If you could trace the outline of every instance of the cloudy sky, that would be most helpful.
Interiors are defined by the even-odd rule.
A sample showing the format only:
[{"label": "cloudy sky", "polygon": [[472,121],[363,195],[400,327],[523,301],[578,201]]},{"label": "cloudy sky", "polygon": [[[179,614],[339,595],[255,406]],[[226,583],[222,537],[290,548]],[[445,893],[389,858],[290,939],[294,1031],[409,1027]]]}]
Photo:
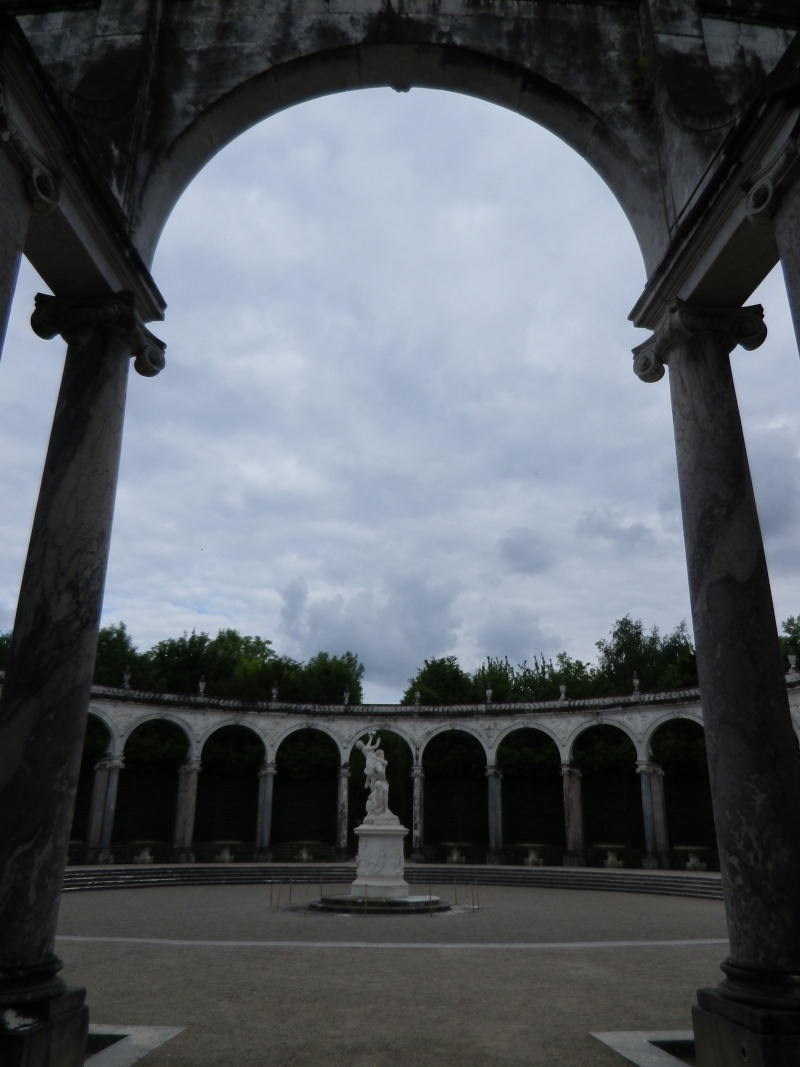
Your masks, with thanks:
[{"label": "cloudy sky", "polygon": [[[222,152],[191,185],[167,225],[152,271],[169,304],[166,321],[153,328],[168,343],[166,372],[152,381],[132,374],[103,622],[124,621],[140,649],[194,627],[211,633],[228,626],[270,638],[278,650],[304,660],[318,650],[357,652],[366,665],[366,699],[393,703],[424,658],[454,653],[468,669],[489,655],[521,660],[563,649],[589,660],[615,619],[627,613],[669,630],[689,614],[667,384],[644,385],[632,374],[630,349],[646,337],[626,321],[645,279],[636,242],[620,209],[600,179],[571,150],[520,116],[458,95],[377,90],[344,94],[294,108],[258,126]],[[779,271],[755,295],[765,306],[770,335],[762,349],[733,357],[779,620],[800,612],[799,508],[800,369]],[[35,339],[27,323],[39,281],[24,264],[0,371],[0,630],[10,627],[63,358],[63,344]]]}]

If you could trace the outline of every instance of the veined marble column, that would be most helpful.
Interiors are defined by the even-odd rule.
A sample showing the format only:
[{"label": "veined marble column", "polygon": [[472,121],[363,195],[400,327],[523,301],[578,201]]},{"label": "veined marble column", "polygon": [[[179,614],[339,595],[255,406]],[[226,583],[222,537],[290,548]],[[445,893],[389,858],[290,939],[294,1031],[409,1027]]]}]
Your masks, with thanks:
[{"label": "veined marble column", "polygon": [[348,799],[348,786],[350,775],[350,767],[348,763],[342,763],[339,769],[337,791],[337,820],[336,857],[340,862],[348,859],[349,804]]},{"label": "veined marble column", "polygon": [[102,756],[95,767],[88,833],[84,859],[87,864],[104,863],[113,863],[113,855],[110,850],[111,846],[120,770],[124,767],[124,758],[107,753]]},{"label": "veined marble column", "polygon": [[193,863],[195,859],[193,848],[193,839],[199,774],[202,768],[200,759],[194,758],[185,761],[179,768],[179,780],[173,836],[173,858],[180,863]]},{"label": "veined marble column", "polygon": [[256,840],[256,860],[264,862],[270,862],[272,857],[270,849],[271,843],[272,811],[273,801],[274,779],[276,772],[276,763],[265,761],[259,771],[258,806]]},{"label": "veined marble column", "polygon": [[502,771],[494,764],[489,764],[486,769],[488,814],[489,844],[487,863],[492,864],[502,864],[506,861],[503,846],[502,803]]},{"label": "veined marble column", "polygon": [[424,771],[421,763],[415,763],[412,768],[413,790],[412,825],[412,845],[411,860],[415,863],[424,863]]},{"label": "veined marble column", "polygon": [[[87,716],[107,560],[119,460],[129,357],[135,354],[137,368],[152,375],[163,365],[163,346],[145,330],[134,309],[132,296],[124,293],[90,302],[38,296],[32,326],[44,338],[61,333],[69,344],[21,587],[0,706],[0,868],[5,872],[0,899],[0,1009],[10,1007],[48,1027],[66,988],[56,976],[61,964],[52,951]],[[80,1060],[64,1053],[58,1067],[82,1064]],[[78,1004],[68,1009],[76,1019],[85,1009]]]},{"label": "veined marble column", "polygon": [[582,775],[580,769],[569,763],[562,763],[561,770],[563,785],[566,848],[563,859],[563,866],[585,866],[585,853],[582,796]]},{"label": "veined marble column", "polygon": [[655,336],[634,351],[634,369],[645,381],[659,380],[668,364],[690,592],[712,795],[730,943],[730,956],[722,966],[727,976],[717,990],[700,990],[694,1018],[699,1063],[723,1063],[762,1060],[765,1035],[794,1035],[769,1062],[800,1062],[800,910],[797,906],[797,888],[800,883],[800,777],[764,552],[728,354],[739,343],[752,350],[767,336],[761,307],[734,309],[695,307],[678,302],[671,307]]},{"label": "veined marble column", "polygon": [[650,763],[637,762],[636,769],[640,779],[643,820],[645,840],[645,850],[642,860],[642,866],[646,869],[654,869],[658,867],[658,861],[653,797],[651,784]]}]

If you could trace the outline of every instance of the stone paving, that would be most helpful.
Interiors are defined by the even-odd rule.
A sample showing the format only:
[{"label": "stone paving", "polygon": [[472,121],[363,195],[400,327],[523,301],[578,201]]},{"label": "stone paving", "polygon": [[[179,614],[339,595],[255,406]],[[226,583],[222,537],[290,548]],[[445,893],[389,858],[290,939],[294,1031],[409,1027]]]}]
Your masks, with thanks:
[{"label": "stone paving", "polygon": [[[305,886],[294,887],[291,906],[284,885],[278,907],[277,891],[263,885],[144,889],[73,893],[63,898],[57,947],[68,983],[86,985],[93,1023],[186,1028],[145,1058],[142,1067],[304,1067],[347,1064],[351,1067],[409,1067],[456,1063],[461,1067],[620,1067],[622,1061],[588,1035],[592,1030],[686,1030],[696,987],[717,983],[727,946],[723,906],[717,901],[609,892],[493,887],[458,887],[459,907],[450,913],[412,916],[332,915],[305,910]],[[453,885],[431,887],[433,892],[454,900]],[[319,887],[310,888],[309,901],[319,894]]]}]

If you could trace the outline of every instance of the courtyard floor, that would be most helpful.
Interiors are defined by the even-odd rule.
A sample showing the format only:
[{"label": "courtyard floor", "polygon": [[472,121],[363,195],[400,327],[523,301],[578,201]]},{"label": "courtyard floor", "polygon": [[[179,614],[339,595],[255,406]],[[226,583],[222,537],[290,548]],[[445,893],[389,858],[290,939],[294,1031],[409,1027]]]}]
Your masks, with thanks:
[{"label": "courtyard floor", "polygon": [[[696,988],[718,983],[727,948],[722,902],[645,894],[501,887],[457,887],[459,907],[448,913],[407,916],[343,915],[306,911],[306,886],[294,886],[291,905],[284,885],[279,906],[276,890],[264,885],[154,888],[68,893],[62,900],[57,951],[65,963],[62,975],[69,984],[86,986],[92,1023],[185,1028],[141,1061],[142,1067],[410,1067],[454,1064],[458,1067],[617,1067],[624,1062],[590,1036],[590,1031],[687,1030]],[[452,903],[453,885],[432,888]],[[319,897],[319,887],[311,887],[308,901]]]}]

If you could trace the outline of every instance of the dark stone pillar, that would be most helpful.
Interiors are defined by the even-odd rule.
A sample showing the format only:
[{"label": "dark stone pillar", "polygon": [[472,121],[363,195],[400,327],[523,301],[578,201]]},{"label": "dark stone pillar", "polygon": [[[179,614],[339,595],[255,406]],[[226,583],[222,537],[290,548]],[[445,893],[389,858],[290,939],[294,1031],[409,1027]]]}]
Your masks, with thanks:
[{"label": "dark stone pillar", "polygon": [[424,775],[422,763],[415,763],[412,768],[413,790],[412,829],[412,846],[411,861],[415,863],[424,863],[424,857]]},{"label": "dark stone pillar", "polygon": [[585,866],[585,854],[582,797],[581,771],[574,765],[562,762],[562,769],[566,847],[563,859],[563,866]]},{"label": "dark stone pillar", "polygon": [[195,758],[185,760],[179,769],[179,781],[173,835],[173,858],[180,863],[194,863],[193,839],[199,774],[201,770],[201,761]]},{"label": "dark stone pillar", "polygon": [[651,783],[650,764],[637,762],[637,772],[640,777],[644,831],[645,837],[645,852],[642,858],[642,866],[646,869],[654,869],[658,867],[658,862],[655,821],[653,797]]},{"label": "dark stone pillar", "polygon": [[487,856],[487,864],[502,864],[506,861],[503,844],[502,807],[502,773],[496,765],[490,764],[486,767],[487,787],[488,817],[489,839],[489,850]]},{"label": "dark stone pillar", "polygon": [[269,862],[272,858],[270,849],[271,845],[271,835],[274,779],[276,772],[276,762],[265,762],[259,772],[259,784],[257,822],[256,859],[262,862]]},{"label": "dark stone pillar", "polygon": [[[163,365],[163,346],[144,330],[127,293],[87,303],[39,296],[31,325],[41,337],[63,335],[69,346],[23,575],[0,708],[0,867],[4,877],[0,898],[0,1016],[7,1008],[37,1021],[28,1028],[0,1032],[0,1062],[58,1063],[60,1067],[78,1067],[83,1061],[87,1015],[82,991],[68,992],[56,974],[62,965],[53,952],[60,894],[85,731],[109,543],[120,449],[129,355],[137,354],[137,365],[153,373]],[[52,1059],[41,1058],[41,1043],[54,1050]]]},{"label": "dark stone pillar", "polygon": [[[794,182],[783,190],[773,216],[775,237],[781,259],[781,263],[798,346],[800,347],[800,178],[796,178]],[[759,193],[757,188],[751,194],[751,198]]]},{"label": "dark stone pillar", "polygon": [[350,765],[346,763],[341,765],[339,769],[337,793],[337,822],[336,855],[337,860],[344,862],[348,857],[349,806],[348,799],[348,785],[350,774]]},{"label": "dark stone pillar", "polygon": [[716,990],[700,990],[694,1018],[699,1064],[800,1062],[800,908],[796,905],[800,873],[800,774],[783,673],[768,576],[729,359],[736,343],[755,349],[766,336],[761,307],[737,309],[701,308],[675,303],[652,339],[635,350],[634,370],[646,380],[658,380],[668,362],[690,592],[712,795],[730,943],[730,956],[721,966],[727,977]]},{"label": "dark stone pillar", "polygon": [[664,784],[664,772],[662,767],[649,761],[645,766],[649,777],[652,802],[656,851],[660,866],[667,869],[670,865],[670,848]]},{"label": "dark stone pillar", "polygon": [[87,864],[106,863],[113,863],[113,855],[110,851],[116,807],[116,802],[120,771],[124,765],[124,759],[106,754],[96,763],[90,814],[88,839],[84,857]]}]

